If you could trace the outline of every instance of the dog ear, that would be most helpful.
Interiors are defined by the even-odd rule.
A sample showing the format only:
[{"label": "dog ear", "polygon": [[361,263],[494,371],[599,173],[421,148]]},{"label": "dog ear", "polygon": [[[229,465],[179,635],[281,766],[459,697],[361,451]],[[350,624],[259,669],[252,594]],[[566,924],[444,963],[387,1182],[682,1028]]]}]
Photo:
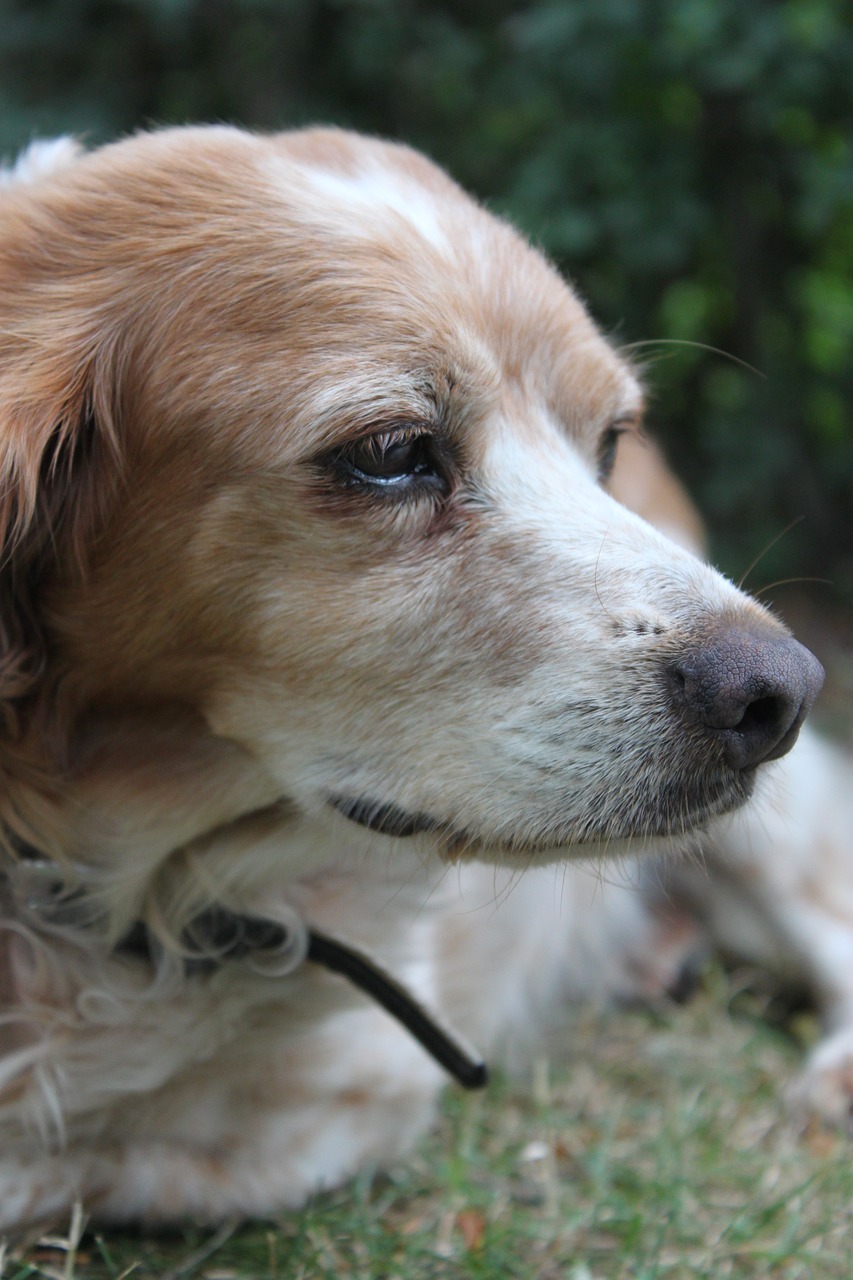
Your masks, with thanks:
[{"label": "dog ear", "polygon": [[95,242],[86,210],[69,190],[65,175],[75,167],[83,151],[72,138],[32,143],[12,168],[0,168],[0,733],[18,734],[20,706],[37,689],[47,655],[39,602],[39,585],[52,569],[83,566],[91,532],[111,489],[105,455],[117,453],[112,407],[116,396],[107,371],[116,366],[109,356],[110,331],[104,317],[103,299],[92,295],[93,273],[88,262]]},{"label": "dog ear", "polygon": [[40,606],[40,587],[48,573],[82,573],[94,528],[114,487],[116,445],[109,382],[96,368],[105,364],[90,353],[75,352],[70,336],[74,329],[55,313],[49,336],[44,326],[40,343],[28,351],[19,331],[13,341],[0,336],[3,373],[0,379],[0,731],[14,738],[20,731],[20,708],[37,689],[45,667],[46,645]]}]

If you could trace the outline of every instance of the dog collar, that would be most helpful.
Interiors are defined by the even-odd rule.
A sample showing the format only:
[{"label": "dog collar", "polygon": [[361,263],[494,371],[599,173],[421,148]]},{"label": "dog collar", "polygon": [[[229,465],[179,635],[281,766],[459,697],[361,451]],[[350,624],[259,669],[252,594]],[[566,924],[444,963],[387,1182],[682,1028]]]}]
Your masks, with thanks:
[{"label": "dog collar", "polygon": [[[184,975],[189,979],[211,974],[226,964],[243,960],[252,964],[256,973],[272,978],[287,976],[304,961],[317,965],[343,977],[388,1012],[419,1042],[438,1064],[468,1090],[483,1088],[489,1079],[486,1063],[395,979],[373,957],[318,930],[302,926],[296,917],[291,925],[267,917],[236,913],[218,904],[196,915],[181,935]],[[56,925],[69,910],[74,915],[75,894],[61,897],[61,876],[56,868],[32,847],[17,841],[18,866],[35,873],[37,885],[28,902],[29,911]],[[136,922],[114,948],[114,954],[155,962],[162,954],[162,946],[144,921]],[[0,882],[11,878],[0,869]]]},{"label": "dog collar", "polygon": [[[347,979],[395,1018],[447,1072],[469,1091],[484,1087],[488,1080],[488,1067],[455,1033],[446,1027],[370,956],[317,930],[308,927],[305,959]],[[239,914],[216,905],[195,917],[182,936],[185,974],[189,977],[214,972],[224,964],[243,959],[263,960],[292,953],[296,944],[292,929],[278,921],[258,916]],[[117,953],[154,960],[160,947],[144,922],[138,922],[116,946]]]}]

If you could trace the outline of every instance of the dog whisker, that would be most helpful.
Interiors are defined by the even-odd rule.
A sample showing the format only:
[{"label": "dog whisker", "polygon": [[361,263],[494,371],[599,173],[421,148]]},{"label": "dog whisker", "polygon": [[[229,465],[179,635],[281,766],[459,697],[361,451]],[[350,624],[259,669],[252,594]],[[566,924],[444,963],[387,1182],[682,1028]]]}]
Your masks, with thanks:
[{"label": "dog whisker", "polygon": [[712,345],[692,340],[664,338],[641,340],[621,345],[620,350],[629,353],[643,348],[654,347],[685,347],[704,351],[710,354],[718,355],[762,379],[767,381],[767,375],[739,357],[730,352]]}]

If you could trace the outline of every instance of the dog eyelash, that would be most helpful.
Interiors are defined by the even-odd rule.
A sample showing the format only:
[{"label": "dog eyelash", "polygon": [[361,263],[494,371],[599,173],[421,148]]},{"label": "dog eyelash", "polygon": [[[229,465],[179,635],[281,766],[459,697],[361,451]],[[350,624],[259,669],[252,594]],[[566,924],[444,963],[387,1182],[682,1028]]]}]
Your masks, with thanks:
[{"label": "dog eyelash", "polygon": [[429,432],[408,426],[380,431],[364,436],[333,451],[326,460],[336,479],[348,488],[363,488],[386,494],[404,496],[417,489],[426,489],[443,494],[449,487],[446,465],[434,436]]}]

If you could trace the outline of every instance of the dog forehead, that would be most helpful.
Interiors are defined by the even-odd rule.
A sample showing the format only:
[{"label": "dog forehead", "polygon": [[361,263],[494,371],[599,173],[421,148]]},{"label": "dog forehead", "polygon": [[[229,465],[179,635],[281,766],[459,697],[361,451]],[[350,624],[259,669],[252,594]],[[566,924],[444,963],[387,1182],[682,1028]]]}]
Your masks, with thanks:
[{"label": "dog forehead", "polygon": [[287,199],[300,189],[307,202],[309,216],[337,227],[345,236],[361,239],[384,239],[403,229],[419,237],[425,244],[446,254],[453,251],[447,210],[453,206],[473,205],[469,198],[438,166],[403,144],[387,142],[339,129],[312,129],[283,134],[270,140],[266,170]]},{"label": "dog forehead", "polygon": [[[467,423],[512,396],[514,421],[533,422],[525,404],[535,401],[572,435],[592,429],[638,395],[632,375],[553,266],[510,226],[479,206],[446,174],[415,150],[337,130],[309,130],[269,137],[220,128],[167,130],[126,140],[76,160],[66,173],[34,191],[25,211],[62,241],[56,250],[45,234],[45,254],[30,234],[32,269],[70,305],[110,319],[96,330],[124,344],[123,377],[134,384],[126,398],[136,406],[141,448],[148,417],[165,439],[186,433],[191,423],[216,423],[216,439],[284,460],[345,429],[416,415],[434,387],[453,383]],[[64,288],[55,261],[65,261],[76,288]],[[349,401],[356,411],[341,415],[335,407]],[[246,414],[246,387],[252,387],[252,414]]]},{"label": "dog forehead", "polygon": [[550,411],[571,433],[601,419],[637,409],[642,396],[635,376],[591,321],[582,303],[548,261],[507,224],[480,207],[439,168],[407,147],[334,130],[313,130],[279,137],[265,168],[287,207],[287,216],[303,223],[310,243],[320,230],[325,253],[341,250],[340,282],[360,299],[359,340],[379,351],[385,343],[407,372],[431,361],[463,382],[500,389],[510,383],[544,398]]},{"label": "dog forehead", "polygon": [[288,167],[281,175],[290,196],[293,192],[295,175],[303,187],[315,196],[314,217],[337,223],[347,236],[377,240],[400,232],[402,223],[409,235],[418,236],[433,249],[449,256],[453,254],[451,239],[442,221],[439,204],[431,192],[405,174],[374,162],[351,174],[312,165],[300,165],[296,174]]}]

